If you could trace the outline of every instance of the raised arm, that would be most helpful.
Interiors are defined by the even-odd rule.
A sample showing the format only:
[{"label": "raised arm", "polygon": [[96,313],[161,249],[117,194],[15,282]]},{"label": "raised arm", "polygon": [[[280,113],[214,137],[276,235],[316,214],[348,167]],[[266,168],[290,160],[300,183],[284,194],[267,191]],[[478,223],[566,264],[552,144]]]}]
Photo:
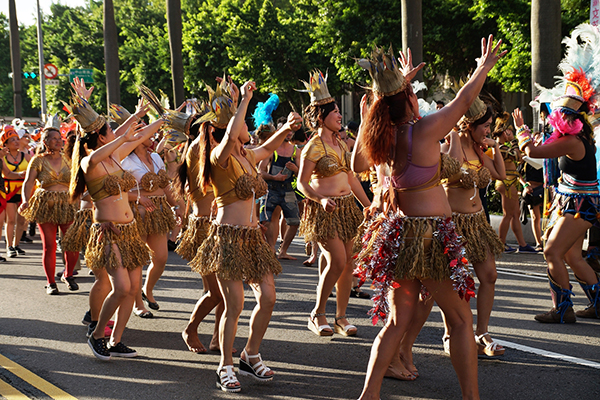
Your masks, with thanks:
[{"label": "raised arm", "polygon": [[142,126],[141,123],[136,123],[133,125],[131,125],[131,130],[135,130],[133,136],[131,140],[124,143],[116,149],[114,154],[116,158],[120,161],[124,159],[128,155],[141,143],[153,136],[161,127],[165,121],[159,119],[151,124],[146,126]]},{"label": "raised arm", "polygon": [[253,95],[253,91],[256,90],[256,86],[254,82],[248,80],[241,88],[241,100],[235,114],[229,123],[225,134],[222,141],[214,150],[217,162],[222,166],[225,167],[228,159],[234,146],[239,145],[238,140],[240,134],[245,127],[245,118],[249,103]]},{"label": "raised arm", "polygon": [[147,114],[148,106],[144,101],[143,98],[139,98],[135,113],[131,115],[128,119],[115,130],[115,135],[120,136],[125,133],[130,126],[135,122],[140,122],[140,119],[144,117]]},{"label": "raised arm", "polygon": [[476,69],[467,83],[458,92],[454,100],[437,112],[425,117],[414,126],[416,135],[418,130],[426,134],[423,136],[432,141],[437,141],[442,140],[466,112],[480,92],[486,79],[487,75],[494,66],[500,57],[504,56],[507,52],[506,50],[498,53],[502,42],[500,39],[494,47],[493,41],[493,37],[491,34],[487,41],[483,37],[481,43],[482,51],[482,55],[478,60],[478,64]]},{"label": "raised arm", "polygon": [[254,149],[255,156],[257,161],[265,159],[271,156],[276,149],[282,144],[286,137],[293,128],[298,128],[301,126],[302,120],[299,114],[292,111],[288,116],[286,123],[276,132],[262,145]]},{"label": "raised arm", "polygon": [[371,167],[369,161],[362,151],[362,141],[363,143],[362,130],[363,126],[362,122],[365,119],[367,111],[367,95],[365,94],[361,99],[360,105],[361,117],[361,124],[359,128],[351,159],[351,169],[356,173],[360,173],[365,171]]}]

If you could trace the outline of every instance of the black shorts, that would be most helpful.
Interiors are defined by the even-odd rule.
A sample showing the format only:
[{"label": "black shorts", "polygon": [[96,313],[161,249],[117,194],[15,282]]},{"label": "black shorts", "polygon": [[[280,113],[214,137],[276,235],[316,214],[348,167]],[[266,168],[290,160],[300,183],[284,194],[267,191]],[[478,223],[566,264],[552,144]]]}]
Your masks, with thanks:
[{"label": "black shorts", "polygon": [[21,195],[19,194],[14,194],[7,202],[7,203],[20,204],[22,201]]}]

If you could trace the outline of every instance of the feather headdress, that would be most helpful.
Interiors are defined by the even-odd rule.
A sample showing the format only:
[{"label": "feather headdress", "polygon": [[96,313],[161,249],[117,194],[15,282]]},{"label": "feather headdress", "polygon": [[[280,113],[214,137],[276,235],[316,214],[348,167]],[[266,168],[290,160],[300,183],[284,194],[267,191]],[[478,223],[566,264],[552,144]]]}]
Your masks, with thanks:
[{"label": "feather headdress", "polygon": [[297,90],[298,92],[302,92],[309,93],[311,101],[310,104],[313,105],[322,105],[330,103],[336,101],[330,94],[328,89],[327,82],[328,74],[324,75],[320,70],[315,70],[309,74],[309,82],[301,81],[304,85],[306,89],[304,90]]},{"label": "feather headdress", "polygon": [[69,104],[63,102],[66,110],[70,113],[69,117],[74,117],[81,129],[81,136],[83,137],[88,133],[96,131],[106,124],[106,118],[95,112],[87,100],[73,93],[72,92],[71,101]]},{"label": "feather headdress", "polygon": [[122,125],[130,116],[131,118],[131,113],[124,107],[120,105],[112,103],[111,103],[109,107],[109,115],[111,119],[119,125]]},{"label": "feather headdress", "polygon": [[61,121],[62,123],[60,116],[57,114],[49,114],[45,125],[44,128],[53,128],[59,130],[60,130],[61,126]]},{"label": "feather headdress", "polygon": [[209,97],[208,103],[203,103],[202,106],[206,112],[203,116],[195,121],[194,124],[198,124],[209,120],[214,126],[222,129],[226,128],[229,122],[234,115],[237,109],[237,105],[233,99],[233,89],[231,85],[224,76],[221,81],[214,90],[207,84],[205,84]]},{"label": "feather headdress", "polygon": [[372,79],[372,90],[377,93],[383,96],[392,96],[406,89],[408,83],[399,68],[398,63],[394,54],[391,44],[387,53],[381,48],[375,46],[369,59],[361,59],[357,60],[358,65],[369,72]]},{"label": "feather headdress", "polygon": [[254,120],[255,130],[261,125],[265,125],[273,123],[272,113],[278,108],[280,101],[278,96],[274,93],[270,93],[267,101],[258,103],[252,116]]}]

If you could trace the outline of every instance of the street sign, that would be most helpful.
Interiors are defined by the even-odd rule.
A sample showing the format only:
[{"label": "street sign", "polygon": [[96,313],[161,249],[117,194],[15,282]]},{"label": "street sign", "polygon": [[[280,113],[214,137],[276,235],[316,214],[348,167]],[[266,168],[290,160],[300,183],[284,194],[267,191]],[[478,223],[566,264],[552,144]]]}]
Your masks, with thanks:
[{"label": "street sign", "polygon": [[58,68],[54,65],[50,63],[44,65],[44,75],[47,80],[50,80],[56,78],[58,74]]},{"label": "street sign", "polygon": [[46,79],[45,82],[46,85],[49,86],[59,86],[60,82],[60,80],[56,79]]},{"label": "street sign", "polygon": [[93,83],[93,69],[70,69],[70,76],[69,78],[70,82],[73,82],[74,78],[77,77],[84,81],[86,83]]}]

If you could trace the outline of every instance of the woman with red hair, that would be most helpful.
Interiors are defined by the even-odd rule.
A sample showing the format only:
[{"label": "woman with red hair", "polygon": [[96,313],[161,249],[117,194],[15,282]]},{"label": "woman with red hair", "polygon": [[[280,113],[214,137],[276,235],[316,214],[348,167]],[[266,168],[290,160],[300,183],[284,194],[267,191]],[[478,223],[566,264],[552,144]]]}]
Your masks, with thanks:
[{"label": "woman with red hair", "polygon": [[[491,35],[489,40],[482,39],[482,55],[471,78],[451,103],[436,113],[420,119],[417,99],[408,81],[400,71],[393,55],[376,48],[371,60],[359,60],[359,65],[369,70],[373,81],[374,102],[362,123],[353,154],[352,167],[355,172],[362,172],[375,165],[382,188],[371,208],[373,212],[381,212],[370,221],[363,239],[363,249],[358,257],[361,283],[371,278],[379,292],[372,314],[375,323],[380,318],[385,319],[385,326],[374,341],[364,387],[360,399],[379,399],[381,383],[391,361],[397,355],[400,342],[411,323],[423,288],[428,291],[444,312],[451,327],[451,356],[464,398],[479,399],[477,376],[477,351],[473,337],[471,311],[467,300],[474,295],[474,283],[468,272],[462,242],[451,219],[452,212],[440,182],[441,159],[439,143],[456,124],[479,93],[488,73],[505,52],[498,54],[500,42],[494,47]],[[408,79],[415,73],[405,68]]]}]

